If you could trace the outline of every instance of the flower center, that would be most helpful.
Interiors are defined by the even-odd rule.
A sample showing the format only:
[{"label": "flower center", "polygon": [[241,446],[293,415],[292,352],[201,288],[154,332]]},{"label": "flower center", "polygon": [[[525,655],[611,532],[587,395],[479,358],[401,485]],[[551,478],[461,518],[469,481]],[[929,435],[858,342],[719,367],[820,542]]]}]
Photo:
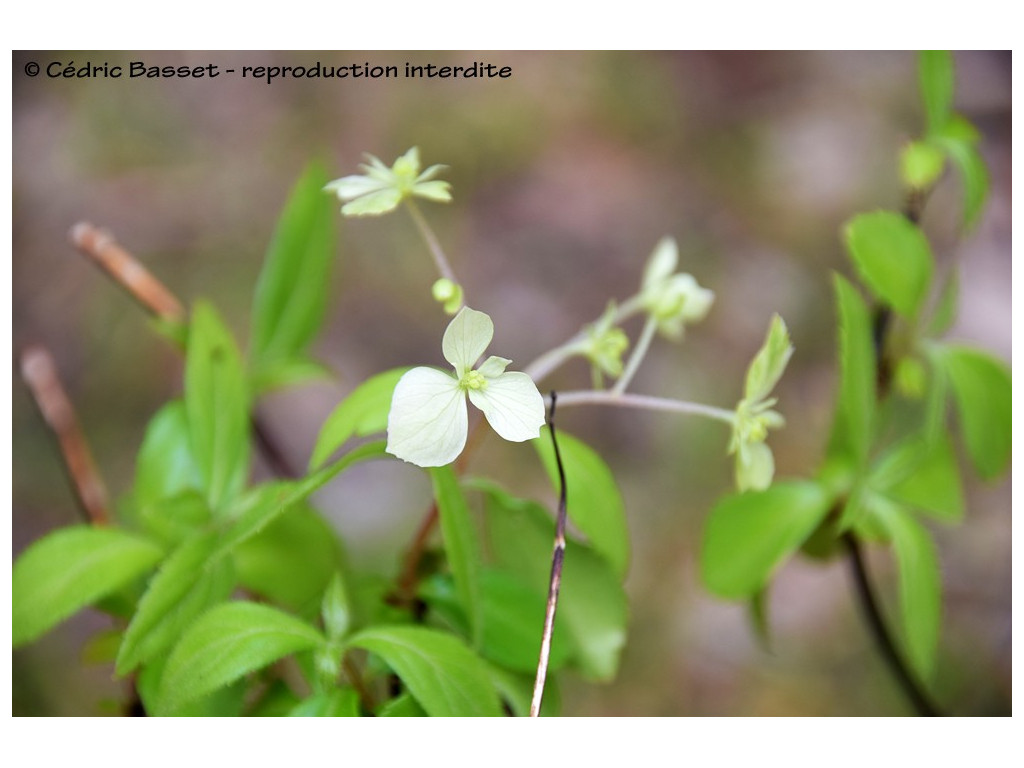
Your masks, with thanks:
[{"label": "flower center", "polygon": [[459,386],[465,390],[480,390],[486,388],[486,379],[479,371],[471,370],[464,374],[459,382]]}]

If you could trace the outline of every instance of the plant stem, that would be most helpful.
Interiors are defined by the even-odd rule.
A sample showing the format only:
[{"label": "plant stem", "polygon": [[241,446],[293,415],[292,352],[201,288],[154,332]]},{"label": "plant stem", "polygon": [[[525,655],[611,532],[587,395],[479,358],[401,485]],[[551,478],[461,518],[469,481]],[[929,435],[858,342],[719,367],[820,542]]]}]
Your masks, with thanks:
[{"label": "plant stem", "polygon": [[902,658],[885,623],[870,580],[858,540],[852,533],[848,532],[843,535],[842,539],[850,557],[857,594],[863,613],[885,659],[903,691],[910,700],[919,715],[924,716],[941,716],[942,714],[932,703]]},{"label": "plant stem", "polygon": [[653,316],[648,316],[636,345],[623,373],[616,382],[611,391],[614,394],[619,395],[623,393],[635,374],[648,350],[657,328],[657,322]]},{"label": "plant stem", "polygon": [[529,376],[536,382],[541,381],[570,358],[583,350],[584,333],[582,331],[567,342],[544,353],[522,369]]},{"label": "plant stem", "polygon": [[405,200],[406,207],[425,242],[439,272],[441,276],[457,284],[459,284],[438,240],[416,203],[410,197]]},{"label": "plant stem", "polygon": [[559,394],[557,399],[563,408],[575,405],[602,405],[657,410],[703,416],[731,424],[734,417],[733,411],[699,403],[637,394],[617,394],[607,391],[572,391]]},{"label": "plant stem", "polygon": [[43,347],[32,347],[24,351],[21,357],[21,373],[45,421],[58,440],[59,448],[78,501],[88,521],[94,525],[110,525],[109,498],[106,487],[100,475],[72,404],[59,378],[53,356]]},{"label": "plant stem", "polygon": [[559,593],[566,545],[565,536],[567,513],[567,491],[565,473],[558,446],[554,419],[557,397],[553,390],[550,396],[550,408],[548,421],[560,484],[558,508],[547,603],[534,690],[529,713],[529,717],[539,717],[549,660],[551,643]]}]

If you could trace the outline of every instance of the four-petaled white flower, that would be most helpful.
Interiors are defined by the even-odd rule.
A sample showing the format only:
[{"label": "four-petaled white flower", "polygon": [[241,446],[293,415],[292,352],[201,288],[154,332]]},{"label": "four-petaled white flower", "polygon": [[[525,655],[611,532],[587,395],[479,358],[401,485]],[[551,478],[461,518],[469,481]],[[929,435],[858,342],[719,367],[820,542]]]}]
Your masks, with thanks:
[{"label": "four-petaled white flower", "polygon": [[380,215],[394,210],[403,199],[412,196],[422,197],[436,202],[451,202],[450,183],[433,178],[447,166],[433,165],[421,173],[418,147],[413,147],[397,159],[390,169],[374,155],[366,154],[369,163],[360,166],[365,172],[361,175],[353,175],[335,180],[327,184],[323,189],[333,192],[343,201],[348,201],[341,209],[342,214],[348,216]]},{"label": "four-petaled white flower", "polygon": [[714,298],[713,292],[700,286],[690,273],[673,273],[678,263],[678,248],[674,238],[664,237],[656,246],[645,268],[640,295],[640,304],[657,322],[659,332],[672,339],[681,338],[685,324],[700,321],[707,315]]},{"label": "four-petaled white flower", "polygon": [[488,357],[476,370],[472,367],[485,351],[493,336],[493,322],[485,313],[464,306],[445,331],[442,344],[443,356],[454,368],[454,376],[433,368],[421,367],[412,369],[401,378],[395,388],[389,413],[387,451],[399,458],[422,467],[441,466],[451,463],[461,453],[467,440],[468,422],[466,397],[481,410],[494,430],[507,441],[520,442],[538,437],[540,428],[545,422],[544,401],[532,379],[523,372],[504,372],[510,360],[494,356]]}]

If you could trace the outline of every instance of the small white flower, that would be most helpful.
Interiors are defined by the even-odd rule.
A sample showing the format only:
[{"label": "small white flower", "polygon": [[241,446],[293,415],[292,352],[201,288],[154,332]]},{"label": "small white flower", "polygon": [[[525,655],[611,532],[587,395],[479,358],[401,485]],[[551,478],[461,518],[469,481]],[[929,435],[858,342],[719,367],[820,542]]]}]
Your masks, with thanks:
[{"label": "small white flower", "polygon": [[692,275],[685,273],[673,274],[678,262],[678,248],[674,238],[664,237],[656,246],[645,267],[640,294],[641,305],[658,323],[658,330],[664,335],[672,339],[681,338],[685,324],[701,321],[707,314],[714,299],[714,292],[700,286]]},{"label": "small white flower", "polygon": [[416,196],[438,202],[451,202],[450,183],[433,178],[446,166],[434,165],[420,173],[420,161],[418,147],[413,147],[397,159],[390,169],[374,155],[365,155],[370,163],[361,165],[364,174],[344,177],[328,183],[324,189],[334,193],[343,201],[347,201],[340,211],[347,216],[379,215],[393,211],[405,197]]},{"label": "small white flower", "polygon": [[507,441],[520,442],[538,437],[540,428],[545,422],[544,401],[532,379],[523,372],[504,372],[510,360],[494,356],[489,357],[475,370],[473,366],[487,348],[493,336],[493,322],[485,313],[464,307],[450,323],[444,334],[442,348],[444,357],[454,368],[454,376],[433,368],[421,367],[412,369],[401,378],[395,388],[389,413],[387,451],[399,458],[422,467],[441,466],[451,463],[461,453],[467,440],[468,422],[466,397],[481,410],[494,430]]}]

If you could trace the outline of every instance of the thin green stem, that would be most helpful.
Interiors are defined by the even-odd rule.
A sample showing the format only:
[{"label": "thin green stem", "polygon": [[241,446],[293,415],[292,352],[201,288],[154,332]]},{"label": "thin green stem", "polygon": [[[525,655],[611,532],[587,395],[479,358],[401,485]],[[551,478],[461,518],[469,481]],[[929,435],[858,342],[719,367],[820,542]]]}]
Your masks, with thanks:
[{"label": "thin green stem", "polygon": [[648,350],[657,328],[657,320],[652,316],[648,316],[640,336],[628,361],[624,371],[610,391],[614,394],[623,394],[631,381]]},{"label": "thin green stem", "polygon": [[562,409],[580,405],[599,405],[656,410],[702,416],[731,424],[735,415],[733,411],[699,403],[674,399],[634,394],[618,394],[608,391],[572,391],[558,394],[558,404]]},{"label": "thin green stem", "polygon": [[441,277],[446,278],[457,284],[459,283],[449,263],[437,238],[414,200],[410,197],[405,200],[406,207],[430,252]]}]

